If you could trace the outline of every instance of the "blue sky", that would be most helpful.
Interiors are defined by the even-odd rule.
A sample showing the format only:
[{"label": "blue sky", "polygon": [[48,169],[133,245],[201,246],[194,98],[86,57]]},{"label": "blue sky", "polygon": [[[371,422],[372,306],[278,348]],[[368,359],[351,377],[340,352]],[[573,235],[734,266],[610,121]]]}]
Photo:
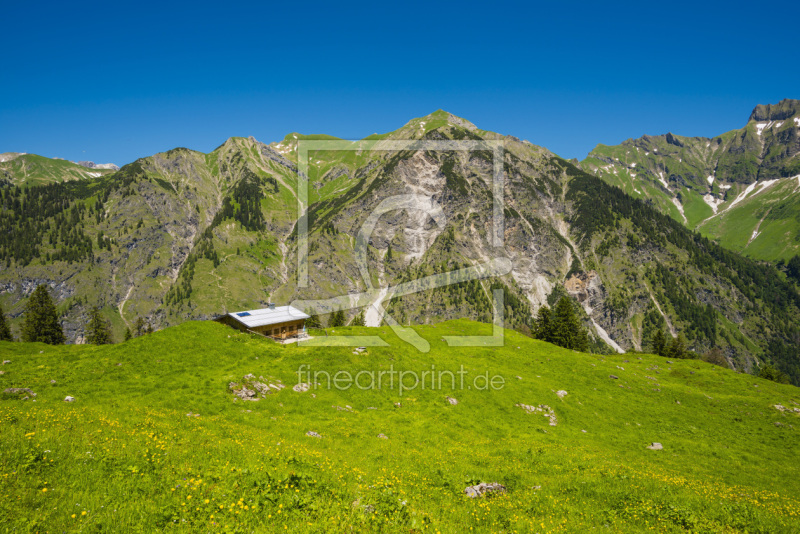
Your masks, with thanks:
[{"label": "blue sky", "polygon": [[598,143],[613,144],[645,134],[713,135],[742,126],[755,104],[800,97],[800,70],[797,65],[798,2],[751,4],[690,2],[576,3],[492,2],[337,2],[145,3],[141,2],[63,3],[28,2],[4,5],[0,47],[4,55],[0,89],[0,152],[19,151],[77,160],[124,163],[181,145],[207,153],[231,136],[253,136],[265,142],[280,140],[289,132],[324,133],[350,139],[392,130],[412,119],[441,108],[468,119],[480,127],[530,140],[566,157],[582,157]]}]

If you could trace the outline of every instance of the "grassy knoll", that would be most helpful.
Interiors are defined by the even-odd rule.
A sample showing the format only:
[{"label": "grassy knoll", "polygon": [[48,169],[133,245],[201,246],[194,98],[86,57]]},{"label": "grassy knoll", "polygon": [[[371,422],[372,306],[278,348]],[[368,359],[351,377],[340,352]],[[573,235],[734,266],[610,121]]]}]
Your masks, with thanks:
[{"label": "grassy knoll", "polygon": [[[360,355],[345,347],[322,348],[282,346],[211,323],[191,322],[118,345],[102,347],[1,343],[0,389],[25,386],[37,393],[35,402],[4,394],[0,402],[0,532],[150,532],[160,529],[182,532],[371,531],[400,532],[585,532],[600,527],[609,531],[798,532],[800,528],[799,414],[778,411],[773,405],[800,408],[798,390],[699,362],[644,355],[599,356],[571,352],[506,331],[505,347],[447,348],[442,335],[490,335],[490,326],[463,320],[415,328],[432,346],[428,354],[399,343],[388,328],[341,328],[336,333],[379,334],[393,346],[369,348]],[[442,390],[419,387],[401,394],[397,386],[378,390],[316,388],[303,393],[291,391],[303,363],[313,371],[457,371],[464,365],[464,389],[452,390],[449,376]],[[235,401],[227,386],[249,373],[288,386],[256,402]],[[480,499],[468,499],[463,488],[479,481],[505,484],[508,493]],[[552,406],[559,421],[556,427],[540,414],[526,414],[516,403]],[[503,388],[485,391],[478,376],[486,373],[504,378]],[[663,443],[663,451],[647,450],[651,442]]]}]

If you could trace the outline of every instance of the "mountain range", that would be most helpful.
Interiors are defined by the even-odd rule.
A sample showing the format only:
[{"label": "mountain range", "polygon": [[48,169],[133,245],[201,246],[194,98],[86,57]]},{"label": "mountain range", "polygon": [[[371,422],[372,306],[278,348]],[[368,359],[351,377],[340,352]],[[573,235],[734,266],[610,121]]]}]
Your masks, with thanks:
[{"label": "mountain range", "polygon": [[628,140],[617,146],[598,145],[580,164],[581,168],[620,188],[633,197],[645,199],[662,212],[728,248],[754,258],[770,260],[787,260],[800,253],[800,116],[800,101],[786,99],[775,105],[759,105],[753,111],[744,127],[711,138],[678,136],[671,133]]},{"label": "mountain range", "polygon": [[[776,106],[757,106],[745,128],[712,139],[666,136],[646,137],[614,147],[598,146],[583,163],[570,162],[530,142],[484,130],[443,110],[411,121],[397,131],[368,137],[352,149],[320,148],[308,152],[308,174],[299,177],[301,141],[337,141],[333,136],[291,134],[269,145],[253,138],[233,137],[208,154],[181,147],[141,159],[119,169],[96,169],[26,154],[0,164],[3,174],[0,249],[0,302],[17,331],[28,295],[40,284],[48,284],[56,300],[68,340],[82,342],[89,308],[99,305],[118,338],[141,317],[157,328],[221,313],[304,299],[321,299],[358,293],[503,259],[511,269],[501,276],[400,295],[387,288],[375,297],[400,324],[427,324],[463,317],[490,322],[492,289],[503,290],[506,326],[529,334],[536,309],[570,295],[597,352],[647,350],[651,336],[658,329],[684,335],[693,351],[720,349],[732,367],[749,372],[768,361],[800,381],[800,293],[773,261],[796,255],[797,230],[798,134],[797,101],[784,101]],[[385,214],[377,221],[365,250],[370,279],[364,280],[357,261],[358,234],[384,200],[399,195],[427,201]],[[504,173],[502,246],[495,246],[493,178],[500,164]],[[298,219],[308,223],[308,287],[298,287]],[[475,150],[435,150],[395,144],[410,141],[476,141]],[[307,213],[297,211],[305,180],[308,184]],[[502,162],[495,162],[489,143],[503,143]],[[378,325],[384,318],[367,308],[367,325]],[[363,310],[347,310],[348,321]]]}]

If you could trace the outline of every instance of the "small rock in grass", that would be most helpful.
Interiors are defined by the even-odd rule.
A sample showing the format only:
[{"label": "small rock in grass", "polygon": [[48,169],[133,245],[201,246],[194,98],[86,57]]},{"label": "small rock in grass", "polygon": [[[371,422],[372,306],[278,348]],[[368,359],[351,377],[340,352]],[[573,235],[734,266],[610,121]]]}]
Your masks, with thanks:
[{"label": "small rock in grass", "polygon": [[308,431],[306,434],[306,436],[317,438],[321,438],[322,436],[316,432],[312,431]]},{"label": "small rock in grass", "polygon": [[666,361],[667,364],[673,364],[673,362],[671,361]]},{"label": "small rock in grass", "polygon": [[464,493],[471,498],[481,497],[482,496],[491,493],[503,493],[506,491],[506,487],[498,483],[495,482],[491,483],[483,483],[465,488]]},{"label": "small rock in grass", "polygon": [[401,407],[401,403],[400,402],[396,402],[395,404],[394,402],[394,406],[397,408],[400,408]]},{"label": "small rock in grass", "polygon": [[778,410],[782,412],[783,411],[786,409],[785,407],[779,404],[773,406]]},{"label": "small rock in grass", "polygon": [[56,384],[56,380],[52,379],[50,381],[51,384]]},{"label": "small rock in grass", "polygon": [[565,397],[568,393],[568,392],[564,390],[560,390],[556,392],[556,393],[559,398],[561,398]]},{"label": "small rock in grass", "polygon": [[64,400],[64,402],[74,402],[75,400],[75,398],[71,396],[66,396]]},{"label": "small rock in grass", "polygon": [[377,437],[381,439],[388,439],[388,437],[382,433],[380,435],[379,433]]},{"label": "small rock in grass", "polygon": [[2,363],[4,365],[9,364],[12,362],[9,360],[4,360]]},{"label": "small rock in grass", "polygon": [[[36,397],[36,394],[29,388],[8,388],[3,391],[3,393],[8,394],[20,395],[24,394]],[[25,399],[29,398],[26,395]]]},{"label": "small rock in grass", "polygon": [[657,442],[654,442],[650,444],[652,445],[647,446],[647,449],[654,450],[662,450],[663,448],[662,444]]},{"label": "small rock in grass", "polygon": [[451,405],[456,405],[458,404],[458,400],[449,396],[446,396],[446,398],[447,402]]},{"label": "small rock in grass", "polygon": [[582,429],[581,431],[582,433],[586,433],[588,432],[584,429]]},{"label": "small rock in grass", "polygon": [[612,379],[619,379],[619,377],[615,375],[610,375],[608,376]]},{"label": "small rock in grass", "polygon": [[299,383],[292,387],[293,391],[302,393],[307,391],[310,389],[310,385],[306,383]]},{"label": "small rock in grass", "polygon": [[541,486],[532,486],[531,489],[536,490],[541,490]]}]

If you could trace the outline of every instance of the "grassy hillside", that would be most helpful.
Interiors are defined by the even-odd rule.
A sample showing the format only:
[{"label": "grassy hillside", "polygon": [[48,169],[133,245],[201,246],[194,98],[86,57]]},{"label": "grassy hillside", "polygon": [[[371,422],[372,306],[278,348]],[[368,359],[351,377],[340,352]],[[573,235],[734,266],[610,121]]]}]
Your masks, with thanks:
[{"label": "grassy hillside", "polygon": [[53,159],[33,154],[24,154],[18,155],[11,153],[7,153],[0,156],[0,181],[6,181],[11,184],[19,186],[43,185],[98,177],[115,172],[111,169],[97,168],[87,168],[73,162],[60,159]]},{"label": "grassy hillside", "polygon": [[[426,355],[398,342],[388,328],[336,330],[380,335],[392,345],[355,353],[352,349],[282,346],[211,323],[191,322],[118,345],[102,347],[0,343],[3,361],[0,388],[27,387],[38,393],[33,401],[6,394],[0,401],[0,523],[9,531],[151,532],[157,528],[185,532],[361,531],[410,532],[584,532],[597,527],[614,531],[797,532],[800,528],[798,416],[798,390],[694,361],[670,361],[650,355],[599,356],[566,351],[507,330],[504,348],[447,348],[443,335],[489,335],[489,325],[460,320],[415,328],[432,346]],[[423,389],[340,390],[322,387],[303,393],[292,391],[300,364],[317,371],[456,371],[465,366],[465,388]],[[249,373],[287,387],[256,402],[235,401],[227,386]],[[463,494],[464,487],[481,481],[505,484],[506,493],[474,500]],[[477,390],[475,378],[484,373],[505,379],[502,389]],[[552,406],[558,425],[514,405]],[[663,450],[647,450],[651,441],[663,443]]]}]

